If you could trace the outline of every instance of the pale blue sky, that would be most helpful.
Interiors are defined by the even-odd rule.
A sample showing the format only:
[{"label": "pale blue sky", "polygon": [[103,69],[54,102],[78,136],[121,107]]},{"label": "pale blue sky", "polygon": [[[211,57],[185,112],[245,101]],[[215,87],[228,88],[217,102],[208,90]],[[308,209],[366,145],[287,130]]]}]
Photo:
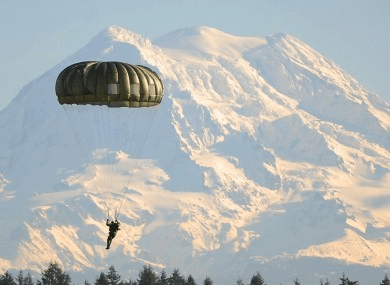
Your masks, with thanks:
[{"label": "pale blue sky", "polygon": [[231,34],[245,36],[265,36],[281,32],[290,34],[302,40],[336,63],[353,76],[369,90],[379,94],[384,99],[390,103],[390,0],[208,0],[127,0],[24,0],[0,0],[0,81],[2,86],[0,96],[0,111],[7,105],[23,86],[84,46],[92,38],[109,25],[119,25],[152,40],[176,29],[203,25],[213,27]]}]

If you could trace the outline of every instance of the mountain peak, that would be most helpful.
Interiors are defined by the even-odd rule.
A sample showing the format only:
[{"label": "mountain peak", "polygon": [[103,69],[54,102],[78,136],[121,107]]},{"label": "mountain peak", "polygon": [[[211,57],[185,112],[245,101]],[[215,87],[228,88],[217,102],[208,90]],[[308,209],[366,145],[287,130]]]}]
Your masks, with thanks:
[{"label": "mountain peak", "polygon": [[102,32],[104,33],[110,37],[111,37],[113,41],[126,42],[130,42],[136,40],[138,41],[143,38],[142,36],[132,31],[122,27],[116,25],[112,25],[108,27]]},{"label": "mountain peak", "polygon": [[90,42],[93,45],[100,45],[100,43],[119,42],[127,43],[130,44],[135,45],[143,41],[149,41],[145,39],[140,35],[125,28],[116,25],[112,25],[110,26],[109,26],[104,29],[93,38]]},{"label": "mountain peak", "polygon": [[148,58],[150,54],[159,53],[159,48],[152,45],[151,41],[132,31],[116,25],[111,25],[104,29],[90,40],[86,46],[70,57],[73,62],[79,62],[88,60],[109,61],[121,61],[134,64],[152,64]]},{"label": "mountain peak", "polygon": [[161,37],[153,42],[163,48],[185,51],[186,52],[198,54],[207,54],[215,56],[219,56],[236,57],[246,50],[259,46],[267,44],[267,39],[260,37],[244,37],[227,34],[217,29],[204,26],[181,29],[174,31]]}]

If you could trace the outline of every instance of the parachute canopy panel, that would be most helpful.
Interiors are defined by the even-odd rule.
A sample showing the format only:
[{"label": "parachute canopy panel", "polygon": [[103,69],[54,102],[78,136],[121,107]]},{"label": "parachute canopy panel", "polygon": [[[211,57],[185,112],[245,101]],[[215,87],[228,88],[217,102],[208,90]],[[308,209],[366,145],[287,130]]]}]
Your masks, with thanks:
[{"label": "parachute canopy panel", "polygon": [[64,69],[58,76],[55,87],[58,100],[61,105],[65,104],[90,105],[105,105],[109,107],[149,107],[157,105],[161,102],[163,95],[164,89],[162,81],[154,71],[147,67],[140,65],[135,65],[119,62],[108,62],[88,61],[73,64]]}]

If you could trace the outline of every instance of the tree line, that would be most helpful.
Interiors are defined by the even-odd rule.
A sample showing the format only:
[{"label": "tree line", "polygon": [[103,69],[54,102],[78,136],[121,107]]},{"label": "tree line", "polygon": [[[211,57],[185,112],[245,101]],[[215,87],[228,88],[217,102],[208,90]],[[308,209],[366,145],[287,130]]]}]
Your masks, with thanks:
[{"label": "tree line", "polygon": [[[171,275],[168,276],[164,269],[158,274],[151,266],[145,266],[138,272],[138,278],[134,280],[123,280],[117,271],[114,266],[110,266],[107,273],[101,272],[96,277],[92,284],[90,281],[85,280],[83,285],[198,285],[190,273],[186,278],[178,269],[174,269]],[[63,270],[57,262],[50,262],[49,266],[41,272],[41,276],[40,279],[34,281],[30,273],[26,275],[21,270],[15,278],[8,270],[0,276],[0,285],[75,285],[72,280],[71,276]],[[249,285],[267,285],[260,272],[256,272],[251,278]],[[339,283],[333,285],[363,285],[356,281],[351,281],[344,273],[339,279]],[[210,277],[206,276],[201,285],[214,285],[214,283]],[[379,285],[390,285],[390,281],[386,273],[386,275]],[[328,279],[324,280],[320,279],[319,285],[331,285]],[[302,285],[297,277],[296,279],[292,281],[292,285]],[[245,285],[242,279],[238,279],[235,285]]]}]

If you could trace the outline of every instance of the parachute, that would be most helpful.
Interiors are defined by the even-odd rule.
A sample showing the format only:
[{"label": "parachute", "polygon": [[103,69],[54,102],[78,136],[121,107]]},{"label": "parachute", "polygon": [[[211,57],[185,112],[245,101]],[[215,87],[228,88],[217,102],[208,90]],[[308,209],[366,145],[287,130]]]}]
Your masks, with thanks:
[{"label": "parachute", "polygon": [[64,69],[59,75],[56,82],[55,89],[58,100],[66,112],[79,145],[86,157],[88,164],[87,168],[91,179],[108,216],[113,205],[108,205],[105,201],[117,201],[115,208],[115,219],[117,219],[127,190],[131,184],[137,164],[150,129],[153,123],[155,113],[163,97],[164,89],[162,81],[156,73],[146,66],[115,62],[86,61],[73,64]]},{"label": "parachute", "polygon": [[99,62],[89,61],[74,64],[64,69],[59,75],[56,82],[56,93],[60,104],[72,104],[83,105],[87,104],[96,105],[105,105],[109,107],[149,107],[157,105],[161,102],[163,94],[163,83],[156,73],[147,67],[139,65],[136,66],[119,62]]}]

